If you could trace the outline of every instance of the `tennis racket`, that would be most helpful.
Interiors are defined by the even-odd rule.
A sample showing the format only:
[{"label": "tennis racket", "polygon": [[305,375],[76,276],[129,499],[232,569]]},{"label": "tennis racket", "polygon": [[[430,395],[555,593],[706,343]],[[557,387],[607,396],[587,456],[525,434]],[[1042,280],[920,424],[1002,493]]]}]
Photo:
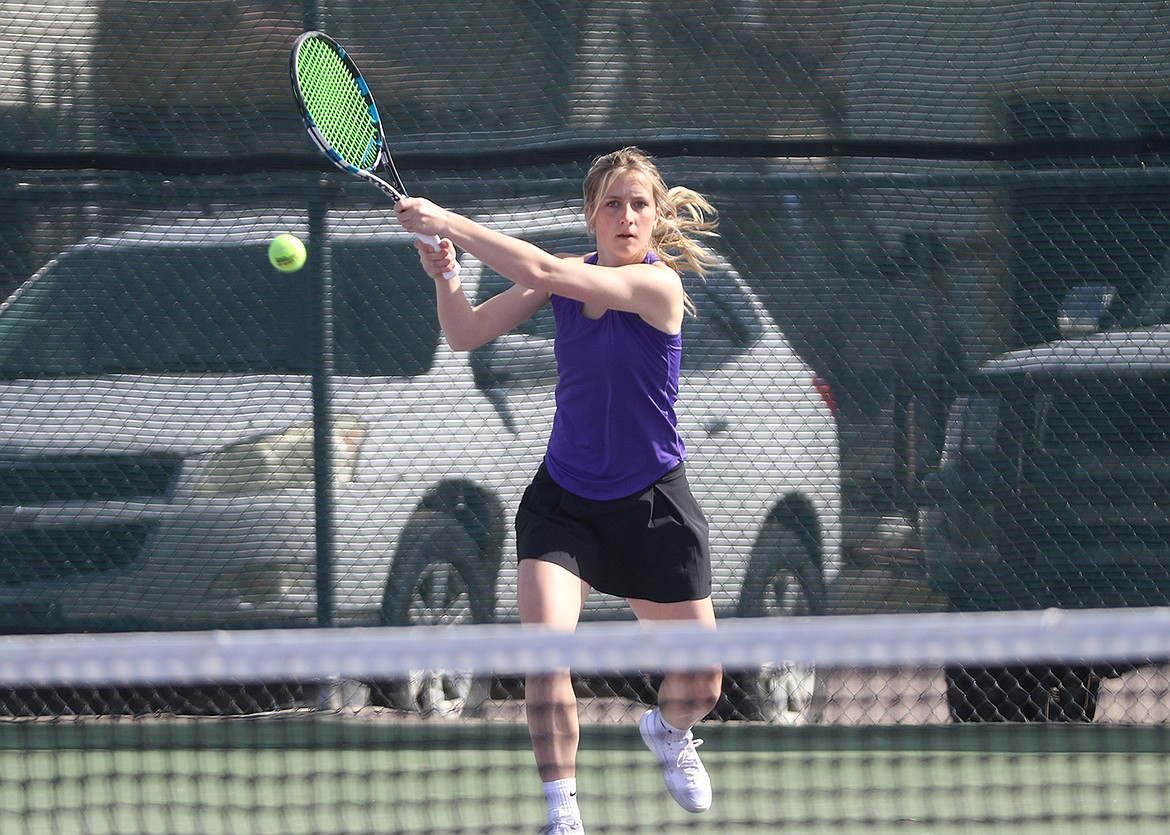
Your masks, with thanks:
[{"label": "tennis racket", "polygon": [[[290,72],[292,88],[306,128],[314,143],[340,168],[373,184],[396,202],[409,196],[390,154],[374,100],[366,82],[352,59],[335,40],[320,31],[309,31],[300,35],[294,44],[290,58]],[[438,237],[418,234],[417,238],[437,250],[440,244]],[[443,276],[451,280],[458,274],[458,266]]]}]

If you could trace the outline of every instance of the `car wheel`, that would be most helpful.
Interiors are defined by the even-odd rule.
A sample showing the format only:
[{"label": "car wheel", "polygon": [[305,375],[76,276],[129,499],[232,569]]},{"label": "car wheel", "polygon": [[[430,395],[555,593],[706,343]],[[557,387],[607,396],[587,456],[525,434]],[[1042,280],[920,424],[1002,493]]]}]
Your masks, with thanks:
[{"label": "car wheel", "polygon": [[[815,614],[822,610],[825,592],[820,567],[804,536],[790,525],[772,521],[761,533],[754,546],[742,588],[737,611],[738,617],[799,616]],[[812,723],[822,716],[827,698],[827,691],[823,679],[814,666],[801,663],[782,663],[744,671],[731,671],[725,674],[724,693],[715,711],[719,718],[748,720],[790,725]]]},{"label": "car wheel", "polygon": [[953,667],[945,668],[948,706],[952,720],[959,723],[974,722],[1091,722],[1095,715],[1098,701],[1101,679],[1093,670],[1081,667]]},{"label": "car wheel", "polygon": [[[403,531],[386,586],[381,609],[381,624],[390,626],[441,625],[490,622],[494,612],[497,563],[485,557],[482,549],[462,521],[446,511],[423,507],[418,510]],[[425,715],[442,715],[472,713],[487,699],[488,682],[478,680],[465,671],[422,670],[412,672],[408,678],[372,685],[371,702]]]}]

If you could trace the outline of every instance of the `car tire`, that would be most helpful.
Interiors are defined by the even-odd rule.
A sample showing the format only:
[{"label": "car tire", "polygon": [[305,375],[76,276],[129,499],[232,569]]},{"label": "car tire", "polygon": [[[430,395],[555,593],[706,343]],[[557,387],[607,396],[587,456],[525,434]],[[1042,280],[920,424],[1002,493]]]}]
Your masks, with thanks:
[{"label": "car tire", "polygon": [[[753,547],[737,607],[737,617],[801,616],[819,613],[824,606],[825,590],[821,568],[804,532],[794,525],[773,520],[762,530]],[[744,720],[793,725],[815,723],[823,714],[827,699],[827,689],[822,675],[811,665],[800,663],[782,663],[751,670],[728,671],[725,675],[723,695],[714,712],[718,718]]]},{"label": "car tire", "polygon": [[944,670],[949,711],[955,723],[989,722],[1091,722],[1096,715],[1101,679],[1092,669],[1081,667],[967,667],[951,666]]},{"label": "car tire", "polygon": [[[487,557],[467,526],[452,513],[423,506],[417,510],[403,532],[386,585],[381,610],[381,624],[389,626],[442,625],[491,622],[495,606],[495,583],[499,566]],[[487,700],[489,683],[462,671],[413,671],[408,678],[372,684],[370,702],[425,715],[469,714],[475,712]]]}]

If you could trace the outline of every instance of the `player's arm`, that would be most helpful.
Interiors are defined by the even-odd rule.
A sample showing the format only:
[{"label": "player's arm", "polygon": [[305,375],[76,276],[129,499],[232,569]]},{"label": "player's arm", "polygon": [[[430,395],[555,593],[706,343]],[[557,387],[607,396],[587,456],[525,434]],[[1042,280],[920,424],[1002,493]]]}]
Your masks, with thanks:
[{"label": "player's arm", "polygon": [[446,210],[424,199],[410,197],[395,204],[398,218],[410,232],[445,236],[515,284],[549,295],[556,294],[598,306],[636,313],[663,330],[673,331],[681,321],[684,297],[681,281],[676,272],[659,265],[637,264],[614,268],[586,264],[582,259],[562,259],[520,239],[492,230],[466,217]]},{"label": "player's arm", "polygon": [[464,293],[459,277],[447,279],[442,276],[452,273],[455,260],[455,250],[450,240],[446,239],[441,242],[439,250],[432,249],[428,244],[416,243],[424,269],[435,280],[438,317],[443,332],[450,346],[457,351],[472,350],[510,331],[531,317],[548,299],[548,294],[515,285],[474,307]]}]

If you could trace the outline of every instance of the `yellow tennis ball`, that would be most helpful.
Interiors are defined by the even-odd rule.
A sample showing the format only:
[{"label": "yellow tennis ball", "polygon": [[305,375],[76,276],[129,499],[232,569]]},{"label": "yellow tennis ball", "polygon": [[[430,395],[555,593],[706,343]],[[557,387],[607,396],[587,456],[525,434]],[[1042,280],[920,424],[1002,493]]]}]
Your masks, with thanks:
[{"label": "yellow tennis ball", "polygon": [[268,250],[269,260],[275,268],[283,272],[294,272],[300,270],[306,263],[307,253],[304,243],[294,235],[288,233],[284,233],[275,237],[270,243]]}]

